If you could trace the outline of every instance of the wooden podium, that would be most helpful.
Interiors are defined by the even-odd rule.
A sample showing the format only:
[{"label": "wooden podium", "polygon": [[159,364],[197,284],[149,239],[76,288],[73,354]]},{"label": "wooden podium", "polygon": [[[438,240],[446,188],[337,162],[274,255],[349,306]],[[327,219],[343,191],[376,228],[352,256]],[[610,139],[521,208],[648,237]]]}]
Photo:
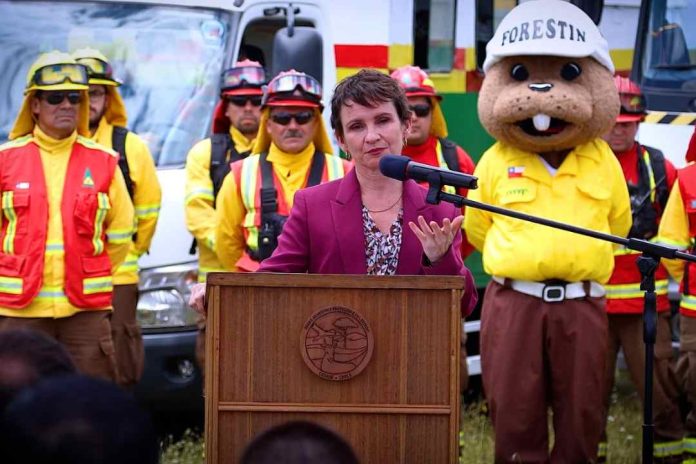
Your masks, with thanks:
[{"label": "wooden podium", "polygon": [[259,433],[272,426],[291,420],[309,420],[325,425],[341,434],[353,447],[362,463],[458,463],[459,402],[460,304],[464,283],[462,278],[445,276],[373,276],[241,273],[213,273],[208,276],[208,314],[206,348],[205,421],[206,459],[208,463],[236,464],[246,444]]}]

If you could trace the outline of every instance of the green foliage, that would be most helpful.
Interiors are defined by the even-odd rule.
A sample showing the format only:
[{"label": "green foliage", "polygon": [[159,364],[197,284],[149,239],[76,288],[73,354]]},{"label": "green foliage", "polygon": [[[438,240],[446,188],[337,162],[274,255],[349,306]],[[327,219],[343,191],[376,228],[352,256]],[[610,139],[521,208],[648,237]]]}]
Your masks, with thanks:
[{"label": "green foliage", "polygon": [[160,462],[162,464],[204,464],[205,460],[204,455],[204,442],[203,437],[189,430],[187,430],[179,441],[175,442],[171,440],[166,440],[161,444],[162,450]]},{"label": "green foliage", "polygon": [[[607,433],[609,438],[608,461],[613,464],[634,464],[640,462],[641,450],[641,440],[642,410],[638,395],[628,379],[627,373],[623,370],[617,377],[617,384],[611,399]],[[488,417],[485,402],[478,402],[462,408],[462,430],[459,441],[463,451],[459,464],[480,464],[493,462],[494,441],[492,427]],[[205,462],[203,437],[188,430],[179,441],[165,440],[162,446],[161,464],[201,464]]]},{"label": "green foliage", "polygon": [[[627,371],[620,371],[611,400],[607,429],[608,441],[608,451],[607,462],[614,464],[635,464],[641,461],[642,420],[642,407],[635,388],[629,383]],[[462,413],[460,441],[462,452],[460,459],[460,464],[477,464],[493,462],[494,442],[492,426],[488,418],[485,403],[474,403],[463,409]],[[549,413],[549,427],[551,435],[551,417]],[[550,442],[554,441],[550,434]]]}]

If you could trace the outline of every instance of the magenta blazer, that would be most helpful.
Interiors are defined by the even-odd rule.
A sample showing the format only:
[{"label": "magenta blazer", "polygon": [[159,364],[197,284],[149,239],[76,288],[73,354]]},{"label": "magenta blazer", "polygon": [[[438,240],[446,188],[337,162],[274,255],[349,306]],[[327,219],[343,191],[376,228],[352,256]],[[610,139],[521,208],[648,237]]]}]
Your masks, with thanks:
[{"label": "magenta blazer", "polygon": [[[296,193],[290,215],[279,238],[278,246],[272,256],[262,262],[258,272],[337,274],[367,274],[362,216],[362,205],[359,185],[354,168],[343,178],[316,186],[300,190]],[[418,239],[408,226],[409,221],[416,223],[420,214],[429,222],[433,220],[440,224],[445,217],[453,218],[460,214],[460,209],[449,203],[432,205],[425,202],[427,190],[409,179],[403,186],[403,233],[396,275],[461,275],[465,280],[465,293],[462,300],[463,315],[468,315],[473,309],[477,299],[472,273],[464,266],[460,253],[462,236],[459,231],[450,248],[443,258],[431,266],[424,264],[422,247]]]}]

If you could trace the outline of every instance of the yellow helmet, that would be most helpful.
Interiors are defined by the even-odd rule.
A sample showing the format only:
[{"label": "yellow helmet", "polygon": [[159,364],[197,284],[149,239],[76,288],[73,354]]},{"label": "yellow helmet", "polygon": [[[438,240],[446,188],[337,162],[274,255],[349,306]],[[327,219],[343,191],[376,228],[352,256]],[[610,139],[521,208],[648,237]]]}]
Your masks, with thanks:
[{"label": "yellow helmet", "polygon": [[74,51],[72,55],[76,62],[87,67],[89,78],[89,84],[97,84],[111,86],[120,86],[121,82],[113,77],[113,70],[106,56],[96,49],[88,48],[84,48]]},{"label": "yellow helmet", "polygon": [[86,67],[76,62],[70,54],[55,50],[50,52],[40,55],[30,68],[28,73],[26,86],[24,94],[37,90],[57,91],[64,90],[88,90],[88,76]]},{"label": "yellow helmet", "polygon": [[[28,73],[24,99],[8,138],[12,140],[31,133],[35,125],[35,119],[31,109],[31,101],[37,91],[51,91],[74,90],[80,91],[83,103],[88,100],[88,77],[86,67],[76,63],[70,54],[55,50],[40,55],[30,68]],[[77,131],[80,135],[89,136],[89,104],[81,104],[78,119]]]}]

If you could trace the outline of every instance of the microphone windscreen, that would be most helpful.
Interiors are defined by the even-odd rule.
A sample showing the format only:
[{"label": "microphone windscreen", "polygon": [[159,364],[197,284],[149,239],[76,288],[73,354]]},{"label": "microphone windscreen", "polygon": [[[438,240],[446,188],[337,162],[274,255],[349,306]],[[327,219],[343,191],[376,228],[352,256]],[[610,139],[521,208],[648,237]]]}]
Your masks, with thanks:
[{"label": "microphone windscreen", "polygon": [[380,172],[387,177],[388,177],[400,180],[406,180],[407,178],[406,172],[408,164],[411,160],[411,159],[405,156],[395,155],[388,154],[390,155],[384,155],[380,160],[379,164]]}]

